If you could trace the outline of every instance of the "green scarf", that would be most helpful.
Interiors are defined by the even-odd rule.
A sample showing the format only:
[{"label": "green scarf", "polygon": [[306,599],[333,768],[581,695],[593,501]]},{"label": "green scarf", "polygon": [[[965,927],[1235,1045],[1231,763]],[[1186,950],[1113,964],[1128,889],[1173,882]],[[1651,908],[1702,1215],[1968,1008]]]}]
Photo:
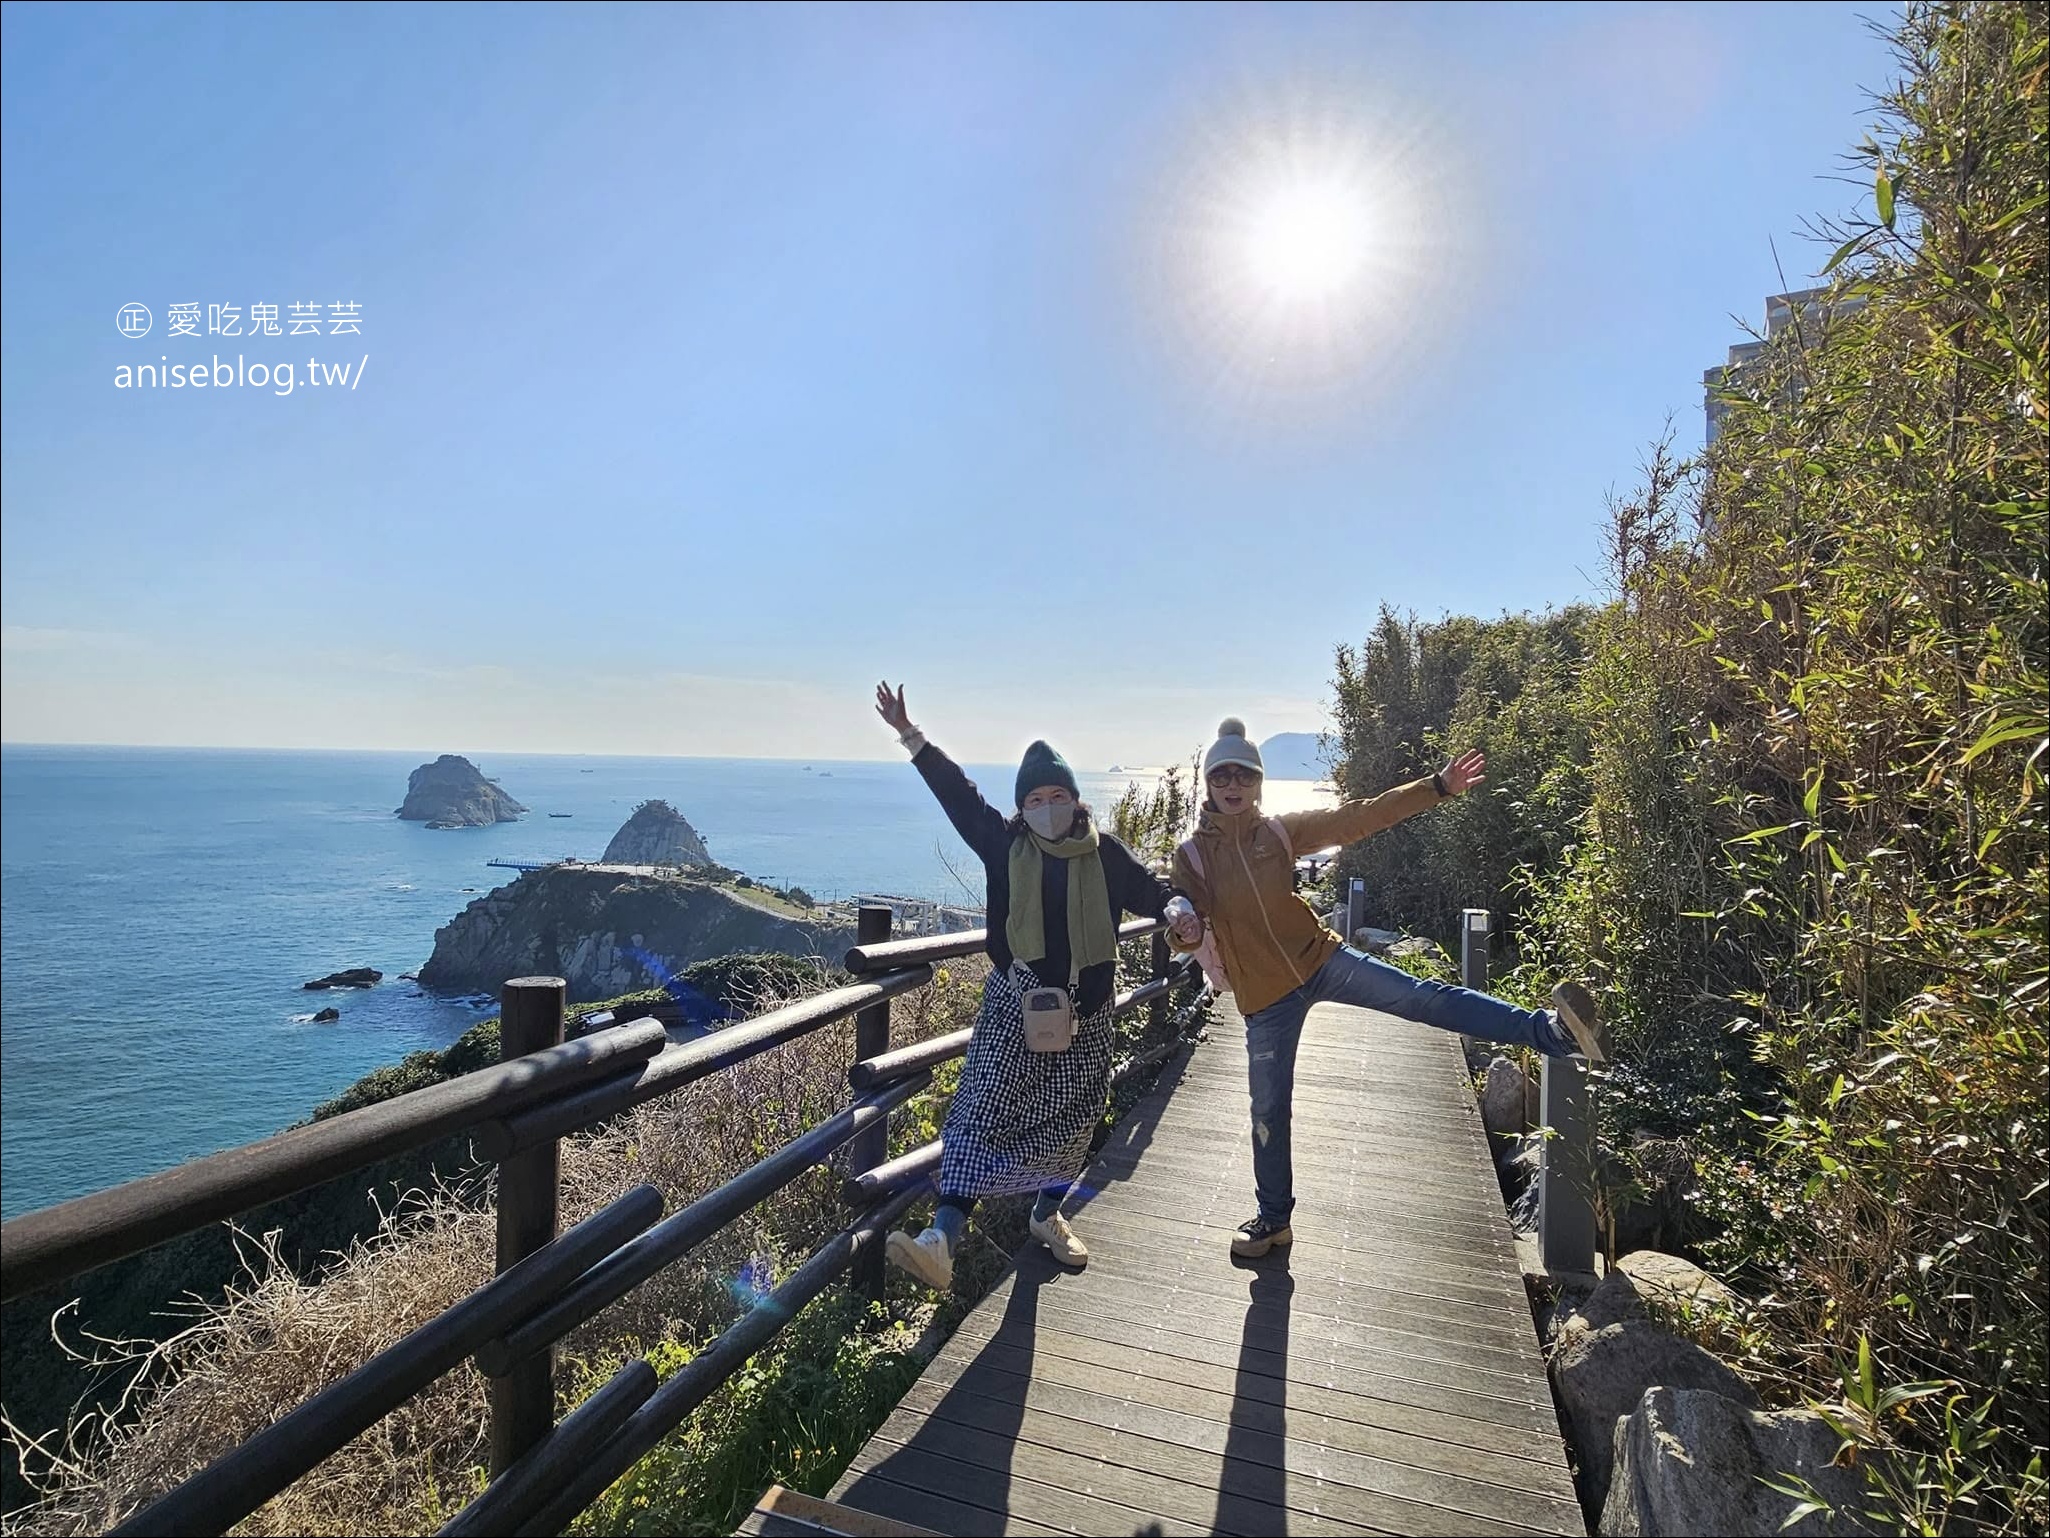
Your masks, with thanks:
[{"label": "green scarf", "polygon": [[1005,935],[1013,957],[1020,962],[1042,961],[1047,955],[1042,879],[1042,859],[1048,855],[1070,861],[1066,898],[1069,951],[1075,979],[1087,967],[1115,960],[1117,936],[1101,857],[1099,835],[1092,822],[1083,833],[1055,841],[1045,840],[1027,829],[1011,845],[1008,864],[1010,902]]}]

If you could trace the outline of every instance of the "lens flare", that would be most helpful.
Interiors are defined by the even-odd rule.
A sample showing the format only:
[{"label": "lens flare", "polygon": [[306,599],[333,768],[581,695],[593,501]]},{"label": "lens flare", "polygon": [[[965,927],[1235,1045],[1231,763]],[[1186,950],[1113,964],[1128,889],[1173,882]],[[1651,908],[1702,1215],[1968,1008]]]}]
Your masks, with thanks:
[{"label": "lens flare", "polygon": [[1143,212],[1149,249],[1147,309],[1165,322],[1161,329],[1214,383],[1244,402],[1296,403],[1311,393],[1352,393],[1399,377],[1426,330],[1471,223],[1457,206],[1465,179],[1428,119],[1387,85],[1294,78],[1273,81],[1226,104],[1208,103],[1169,151],[1172,166]]}]

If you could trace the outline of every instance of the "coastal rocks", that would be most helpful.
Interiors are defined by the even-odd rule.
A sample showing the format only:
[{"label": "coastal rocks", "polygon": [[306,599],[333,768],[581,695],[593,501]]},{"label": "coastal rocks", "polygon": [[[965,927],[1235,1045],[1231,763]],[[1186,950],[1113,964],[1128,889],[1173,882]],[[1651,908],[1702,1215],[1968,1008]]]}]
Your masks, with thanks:
[{"label": "coastal rocks", "polygon": [[383,974],[376,969],[363,967],[343,970],[303,984],[303,990],[324,990],[338,988],[370,988],[381,981]]},{"label": "coastal rocks", "polygon": [[329,1023],[340,1020],[340,1011],[332,1006],[322,1008],[313,1015],[311,1023]]},{"label": "coastal rocks", "polygon": [[414,770],[409,778],[407,796],[395,815],[405,820],[422,821],[431,829],[482,826],[517,820],[527,809],[481,774],[467,758],[446,754]]},{"label": "coastal rocks", "polygon": [[1555,1398],[1569,1425],[1580,1459],[1584,1495],[1593,1510],[1610,1486],[1617,1421],[1637,1410],[1648,1388],[1706,1390],[1747,1408],[1757,1407],[1756,1394],[1738,1375],[1701,1347],[1659,1329],[1649,1318],[1641,1298],[1627,1277],[1618,1271],[1607,1277],[1561,1325],[1549,1365]]},{"label": "coastal rocks", "polygon": [[1683,1258],[1651,1250],[1639,1250],[1623,1255],[1616,1263],[1616,1269],[1629,1278],[1641,1296],[1655,1302],[1698,1307],[1705,1305],[1725,1305],[1734,1302],[1734,1295],[1728,1287],[1702,1268]]},{"label": "coastal rocks", "polygon": [[1352,937],[1352,943],[1368,953],[1377,956],[1384,955],[1390,947],[1399,942],[1403,937],[1399,932],[1368,926],[1355,930]]},{"label": "coastal rocks", "polygon": [[444,994],[482,991],[493,995],[511,976],[562,975],[573,999],[601,999],[664,984],[697,961],[743,952],[773,952],[802,957],[839,957],[854,940],[852,926],[819,918],[793,918],[756,904],[733,890],[691,875],[628,874],[600,867],[557,866],[535,871],[474,901],[436,933],[433,954],[420,971],[421,986]]},{"label": "coastal rocks", "polygon": [[1612,1477],[1600,1518],[1599,1533],[1624,1538],[1666,1534],[1728,1534],[1736,1538],[1857,1534],[1871,1531],[1851,1516],[1812,1511],[1791,1524],[1786,1521],[1800,1500],[1767,1484],[1804,1481],[1838,1512],[1856,1512],[1865,1494],[1861,1473],[1833,1465],[1841,1439],[1812,1411],[1765,1412],[1751,1409],[1718,1393],[1659,1386],[1646,1390],[1637,1408],[1615,1428]]},{"label": "coastal rocks", "polygon": [[600,863],[654,866],[708,866],[714,863],[703,841],[692,825],[663,799],[642,802],[609,842]]}]

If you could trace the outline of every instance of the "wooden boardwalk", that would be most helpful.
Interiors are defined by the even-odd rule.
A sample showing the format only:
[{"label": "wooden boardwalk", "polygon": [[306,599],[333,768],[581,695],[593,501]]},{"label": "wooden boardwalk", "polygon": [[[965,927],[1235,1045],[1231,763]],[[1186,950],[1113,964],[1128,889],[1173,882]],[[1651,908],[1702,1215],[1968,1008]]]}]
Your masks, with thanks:
[{"label": "wooden boardwalk", "polygon": [[1230,1231],[1253,1211],[1243,1023],[1224,1000],[1209,1037],[1119,1125],[1069,1209],[1093,1253],[1087,1270],[1070,1274],[1033,1244],[938,1356],[831,1493],[844,1506],[951,1534],[1580,1534],[1584,1533],[1511,1239],[1456,1037],[1366,1011],[1325,1005],[1313,1013],[1300,1050],[1295,1097],[1296,1243],[1255,1262],[1229,1256]]}]

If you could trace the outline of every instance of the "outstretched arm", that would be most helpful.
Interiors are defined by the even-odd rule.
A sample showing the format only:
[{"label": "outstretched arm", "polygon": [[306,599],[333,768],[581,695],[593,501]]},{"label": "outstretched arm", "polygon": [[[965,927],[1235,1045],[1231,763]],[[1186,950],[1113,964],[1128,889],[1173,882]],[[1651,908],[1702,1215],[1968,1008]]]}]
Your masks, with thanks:
[{"label": "outstretched arm", "polygon": [[1402,785],[1374,797],[1348,802],[1334,809],[1285,814],[1281,819],[1298,851],[1354,843],[1470,789],[1485,779],[1485,755],[1471,748],[1453,758],[1432,776]]},{"label": "outstretched arm", "polygon": [[901,684],[893,692],[886,682],[878,684],[876,702],[878,713],[895,731],[948,818],[968,847],[987,863],[1002,856],[1008,845],[1003,814],[985,800],[973,782],[911,722]]}]

